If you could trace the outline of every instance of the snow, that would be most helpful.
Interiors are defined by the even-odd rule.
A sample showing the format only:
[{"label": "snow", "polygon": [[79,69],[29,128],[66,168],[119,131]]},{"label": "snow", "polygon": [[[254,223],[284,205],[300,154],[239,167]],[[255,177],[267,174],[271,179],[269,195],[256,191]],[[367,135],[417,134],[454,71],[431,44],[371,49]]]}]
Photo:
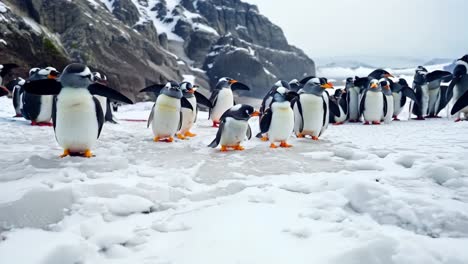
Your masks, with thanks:
[{"label": "snow", "polygon": [[[55,141],[53,130],[47,127],[31,127],[27,121],[13,118],[14,110],[10,99],[2,97],[0,101],[0,167],[0,255],[3,263],[286,263],[329,263],[336,264],[381,263],[389,264],[414,263],[468,263],[468,163],[468,139],[464,136],[468,128],[468,122],[455,123],[451,120],[402,121],[380,126],[365,126],[358,124],[330,126],[319,142],[293,138],[289,140],[294,148],[269,150],[268,144],[255,138],[244,143],[246,151],[222,153],[207,147],[216,134],[204,112],[199,112],[199,120],[192,132],[199,134],[195,138],[170,144],[153,142],[151,129],[146,129],[146,122],[130,122],[122,119],[147,119],[153,103],[149,102],[121,107],[116,115],[122,121],[116,125],[106,123],[91,160],[76,157],[58,158],[61,150]],[[255,135],[258,130],[258,118],[250,121]]]}]

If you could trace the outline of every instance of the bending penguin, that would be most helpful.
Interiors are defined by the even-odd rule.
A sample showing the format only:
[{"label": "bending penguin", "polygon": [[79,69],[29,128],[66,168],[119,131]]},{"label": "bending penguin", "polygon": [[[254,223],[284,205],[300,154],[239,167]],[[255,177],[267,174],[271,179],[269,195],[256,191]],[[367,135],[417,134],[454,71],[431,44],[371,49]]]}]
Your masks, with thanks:
[{"label": "bending penguin", "polygon": [[193,85],[189,82],[184,82],[180,84],[183,95],[187,100],[190,104],[191,108],[182,107],[182,122],[180,130],[177,134],[178,139],[183,139],[186,137],[193,137],[197,135],[190,132],[197,119],[198,111],[198,104],[205,106],[209,109],[212,107],[211,102],[203,95],[197,91],[199,86]]},{"label": "bending penguin", "polygon": [[451,111],[451,114],[456,116],[455,122],[458,122],[462,120],[461,114],[463,113],[463,120],[468,120],[468,59],[468,55],[466,55],[456,61],[456,66],[453,71],[453,79],[449,86],[447,91],[449,95],[447,97],[450,99],[452,92],[453,94],[453,99],[455,103]]},{"label": "bending penguin", "polygon": [[[111,106],[111,102],[109,98],[103,96],[95,95],[96,99],[97,98],[101,105],[102,111],[103,109],[104,118],[105,122],[109,122],[114,124],[118,124],[117,123],[114,119]],[[107,86],[108,85],[107,76],[99,72],[93,72],[92,75],[92,80],[97,83]]]},{"label": "bending penguin", "polygon": [[260,133],[264,134],[268,134],[268,138],[270,142],[270,148],[277,148],[276,142],[280,142],[280,147],[286,148],[291,147],[287,142],[294,128],[294,113],[291,107],[290,101],[297,96],[297,93],[291,92],[284,87],[278,87],[272,97],[272,100],[268,108],[262,116],[260,122]]},{"label": "bending penguin", "polygon": [[212,106],[209,113],[209,117],[213,123],[213,127],[217,127],[221,121],[221,117],[225,111],[229,109],[235,104],[234,101],[233,91],[238,90],[245,90],[249,91],[250,89],[249,87],[231,78],[223,77],[218,82],[215,88],[212,92],[210,99]]},{"label": "bending penguin", "polygon": [[295,119],[294,132],[298,138],[302,138],[307,135],[311,136],[313,140],[318,140],[325,130],[329,122],[329,116],[328,109],[333,109],[333,113],[338,116],[340,116],[339,108],[335,105],[334,107],[329,106],[328,93],[324,93],[325,89],[329,89],[333,88],[333,85],[324,79],[312,78],[305,84],[303,88],[299,90],[298,96],[293,99],[291,103],[294,111]]},{"label": "bending penguin", "polygon": [[23,93],[24,91],[22,87],[25,83],[26,82],[23,78],[19,77],[17,77],[6,85],[6,88],[11,92],[12,96],[12,100],[15,111],[15,116],[13,117],[22,117],[22,99]]},{"label": "bending penguin", "polygon": [[220,118],[220,124],[217,132],[216,137],[207,147],[215,148],[219,145],[221,145],[221,151],[224,152],[230,148],[241,151],[245,149],[239,144],[246,138],[250,139],[252,135],[251,129],[248,122],[252,116],[259,116],[259,112],[255,111],[253,107],[249,105],[239,104],[232,107],[225,112]]},{"label": "bending penguin", "polygon": [[386,96],[382,93],[382,89],[377,78],[370,81],[368,89],[364,92],[360,104],[360,111],[363,116],[365,125],[369,125],[371,123],[376,125],[380,125],[382,115],[385,116],[387,115],[387,109]]},{"label": "bending penguin", "polygon": [[42,95],[57,95],[54,105],[54,110],[52,115],[56,139],[59,144],[64,150],[61,157],[72,156],[81,156],[89,158],[93,156],[91,150],[95,144],[100,135],[104,120],[103,112],[99,102],[93,95],[98,95],[103,96],[127,103],[132,104],[132,101],[120,93],[108,87],[92,81],[92,74],[89,68],[82,64],[75,63],[67,66],[58,80],[53,79],[29,80],[25,83],[24,88],[27,93],[32,93]]},{"label": "bending penguin", "polygon": [[[22,97],[22,114],[25,119],[30,120],[32,126],[52,126],[51,120],[52,116],[52,111],[54,96],[52,95],[38,95],[31,92],[33,87],[31,87],[31,81],[29,86],[30,90],[25,92]],[[49,79],[55,80],[58,77],[59,73],[54,67],[48,67],[43,69],[34,68],[30,70],[30,76],[27,81],[30,81]]]},{"label": "bending penguin", "polygon": [[335,125],[342,125],[346,121],[348,114],[348,110],[347,93],[346,89],[336,89],[334,95],[330,97],[330,101],[334,103],[339,107],[340,115],[341,116],[337,116],[333,114],[330,114],[330,123],[334,124]]},{"label": "bending penguin", "polygon": [[413,90],[409,86],[406,80],[402,78],[400,78],[396,83],[394,82],[390,79],[386,80],[390,82],[390,86],[392,93],[394,106],[393,104],[393,120],[396,121],[401,121],[398,117],[402,111],[405,105],[408,97],[409,98],[415,103],[417,103],[416,95]]}]

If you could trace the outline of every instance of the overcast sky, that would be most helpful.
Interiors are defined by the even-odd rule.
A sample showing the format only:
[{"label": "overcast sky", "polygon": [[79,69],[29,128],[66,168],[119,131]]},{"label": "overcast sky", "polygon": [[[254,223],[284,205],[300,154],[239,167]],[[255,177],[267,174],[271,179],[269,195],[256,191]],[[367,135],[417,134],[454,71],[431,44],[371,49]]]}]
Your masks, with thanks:
[{"label": "overcast sky", "polygon": [[301,48],[312,57],[349,56],[369,55],[374,56],[408,56],[430,58],[457,58],[468,52],[468,0],[319,0],[243,0],[259,6],[260,12],[282,28],[290,43]]}]

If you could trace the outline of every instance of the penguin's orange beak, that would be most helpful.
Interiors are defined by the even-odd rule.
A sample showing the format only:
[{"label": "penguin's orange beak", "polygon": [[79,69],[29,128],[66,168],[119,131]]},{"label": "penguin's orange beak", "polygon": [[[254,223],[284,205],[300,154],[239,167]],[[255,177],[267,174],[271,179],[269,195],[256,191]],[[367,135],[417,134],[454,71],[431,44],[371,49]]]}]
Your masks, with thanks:
[{"label": "penguin's orange beak", "polygon": [[239,82],[236,80],[230,80],[229,83],[232,84]]},{"label": "penguin's orange beak", "polygon": [[250,115],[251,117],[260,116],[260,112],[258,111],[255,111]]},{"label": "penguin's orange beak", "polygon": [[320,86],[324,89],[330,89],[334,88],[333,84],[331,82],[327,82],[327,83]]},{"label": "penguin's orange beak", "polygon": [[376,83],[372,83],[370,87],[371,88],[375,88],[373,89],[378,88],[378,85]]}]

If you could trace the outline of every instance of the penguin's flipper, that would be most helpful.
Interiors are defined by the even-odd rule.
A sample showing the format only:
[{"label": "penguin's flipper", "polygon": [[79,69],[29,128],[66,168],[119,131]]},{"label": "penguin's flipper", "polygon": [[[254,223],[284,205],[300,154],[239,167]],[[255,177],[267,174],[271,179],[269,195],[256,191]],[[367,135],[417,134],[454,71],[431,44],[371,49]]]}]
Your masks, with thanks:
[{"label": "penguin's flipper", "polygon": [[388,106],[387,98],[386,98],[385,94],[382,93],[383,97],[383,109],[384,117],[387,116]]},{"label": "penguin's flipper", "polygon": [[192,111],[194,110],[192,105],[188,100],[187,98],[183,97],[181,99],[181,106],[182,108],[186,108],[192,110]]},{"label": "penguin's flipper", "polygon": [[296,97],[291,101],[291,105],[294,111],[294,107],[297,107],[298,113],[299,111],[300,119],[301,120],[295,120],[295,122],[300,122],[299,125],[299,133],[303,133],[304,123],[303,111],[302,106],[300,102],[300,97]]},{"label": "penguin's flipper", "polygon": [[234,91],[241,90],[250,91],[250,88],[246,85],[242,83],[238,82],[231,84],[231,90]]},{"label": "penguin's flipper", "polygon": [[367,93],[364,93],[361,99],[360,104],[359,111],[359,115],[362,115],[364,113],[365,109],[365,102]]},{"label": "penguin's flipper", "polygon": [[327,104],[324,97],[322,95],[323,105],[323,112],[324,110],[323,121],[322,128],[319,135],[319,137],[324,130],[324,128],[327,124],[327,114],[328,109]]},{"label": "penguin's flipper", "polygon": [[223,133],[225,123],[224,119],[223,119],[220,124],[215,138],[208,146],[208,147],[215,148],[218,146],[221,139],[222,131]]},{"label": "penguin's flipper", "polygon": [[110,122],[115,124],[118,122],[114,121],[112,112],[111,108],[111,104],[109,99],[106,99],[106,109],[105,120],[106,122]]},{"label": "penguin's flipper", "polygon": [[99,101],[96,97],[93,96],[93,100],[95,105],[97,122],[98,122],[98,133],[97,138],[99,138],[102,130],[103,125],[105,121],[103,110]]},{"label": "penguin's flipper", "polygon": [[309,76],[304,78],[300,81],[298,82],[302,85],[305,85],[308,81],[316,77],[317,76]]},{"label": "penguin's flipper", "polygon": [[357,77],[356,75],[354,82],[354,86],[362,88],[361,89],[361,93],[363,88],[364,90],[366,86],[367,87],[370,81],[368,77]]},{"label": "penguin's flipper", "polygon": [[465,92],[456,102],[453,107],[451,111],[451,115],[453,115],[457,113],[468,105],[468,92]]},{"label": "penguin's flipper", "polygon": [[154,104],[151,110],[147,123],[147,127],[148,129],[153,120],[154,116],[154,111],[156,104]]},{"label": "penguin's flipper", "polygon": [[286,100],[291,102],[294,98],[298,97],[300,95],[296,92],[294,91],[290,91],[286,93],[285,98]]},{"label": "penguin's flipper", "polygon": [[248,123],[247,127],[246,136],[249,141],[252,137],[252,131],[250,126]]},{"label": "penguin's flipper", "polygon": [[405,103],[406,105],[407,98],[402,92],[402,95],[400,101],[400,107],[404,107]]},{"label": "penguin's flipper", "polygon": [[414,101],[417,104],[419,104],[419,101],[414,90],[409,87],[403,87],[401,90],[402,93],[404,97],[407,97]]},{"label": "penguin's flipper", "polygon": [[15,86],[19,85],[18,82],[19,82],[18,79],[14,79],[16,80],[13,80],[7,83],[5,86],[10,92],[14,92],[13,91],[15,87]]},{"label": "penguin's flipper", "polygon": [[179,113],[179,122],[178,126],[177,131],[180,131],[181,127],[182,129],[183,119],[183,114],[181,110]]},{"label": "penguin's flipper", "polygon": [[151,92],[157,94],[155,95],[159,95],[160,91],[165,87],[165,85],[159,84],[155,84],[150,86],[149,86],[139,91],[140,93],[145,92]]},{"label": "penguin's flipper", "polygon": [[448,86],[446,85],[441,85],[440,87],[440,91],[436,105],[435,114],[438,115],[442,109],[444,109],[447,105],[450,100],[447,100],[447,96]]},{"label": "penguin's flipper", "polygon": [[426,75],[426,81],[429,82],[435,81],[438,80],[442,81],[442,80],[446,82],[451,81],[453,77],[451,73],[447,71],[437,70],[434,71],[427,74]]},{"label": "penguin's flipper", "polygon": [[459,77],[455,77],[450,83],[447,89],[446,93],[446,97],[449,102],[452,99],[453,95],[453,91],[455,86],[460,80],[460,78]]},{"label": "penguin's flipper", "polygon": [[129,99],[129,98],[117,91],[104,85],[98,83],[94,83],[88,86],[88,88],[91,94],[103,96],[114,100],[123,102],[129,104],[133,104],[133,101]]},{"label": "penguin's flipper", "polygon": [[263,115],[260,121],[260,130],[262,134],[265,133],[267,133],[269,130],[272,118],[272,112],[270,107]]},{"label": "penguin's flipper", "polygon": [[197,105],[198,104],[205,106],[209,108],[212,108],[213,106],[210,100],[207,98],[202,94],[196,91],[195,91],[194,95],[195,95],[197,101]]},{"label": "penguin's flipper", "polygon": [[23,87],[26,92],[31,94],[40,95],[55,95],[59,94],[62,88],[62,84],[54,79],[43,79],[41,80],[27,81],[24,85]]},{"label": "penguin's flipper", "polygon": [[20,67],[16,64],[12,63],[7,63],[9,64],[1,64],[3,65],[2,72],[1,70],[0,75],[2,78],[9,74],[9,73],[12,69]]},{"label": "penguin's flipper", "polygon": [[336,103],[335,101],[331,100],[329,100],[329,108],[331,113],[337,117],[341,117],[341,112],[339,107]]}]

